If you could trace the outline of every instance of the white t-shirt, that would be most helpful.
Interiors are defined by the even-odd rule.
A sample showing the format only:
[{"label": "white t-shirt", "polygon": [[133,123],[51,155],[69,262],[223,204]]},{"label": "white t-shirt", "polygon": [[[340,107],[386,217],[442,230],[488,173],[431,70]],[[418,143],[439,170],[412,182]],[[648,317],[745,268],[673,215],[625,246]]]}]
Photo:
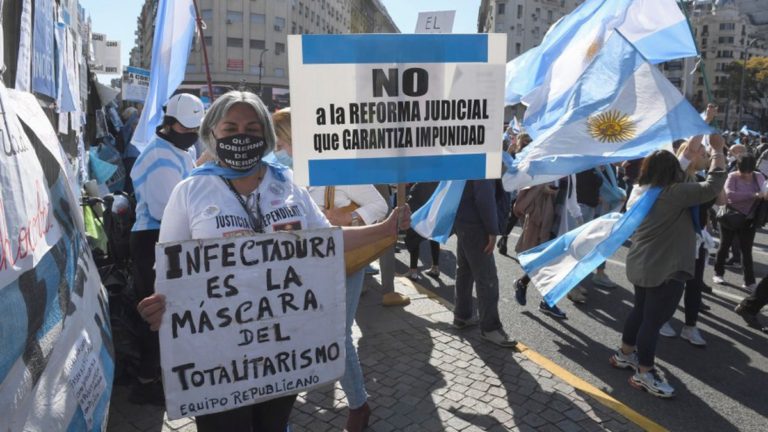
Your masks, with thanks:
[{"label": "white t-shirt", "polygon": [[[334,199],[334,207],[339,208],[348,206],[353,202],[359,206],[355,211],[367,226],[382,220],[386,217],[389,209],[386,201],[373,185],[350,185],[348,186],[335,186]],[[318,187],[311,186],[307,188],[310,195],[317,205],[321,207],[325,207],[325,195],[326,187],[322,186]]]},{"label": "white t-shirt", "polygon": [[[172,192],[164,212],[158,241],[162,243],[195,239],[218,238],[252,234],[251,219],[233,192],[220,177],[213,175],[203,175],[190,177],[179,183]],[[265,176],[258,188],[247,196],[241,196],[255,216],[257,197],[262,217],[262,224],[266,233],[278,231],[315,229],[332,226],[311,198],[306,190],[297,186],[293,182],[292,172],[288,170],[282,171],[286,181],[282,181],[275,177],[271,169],[267,169]]]}]

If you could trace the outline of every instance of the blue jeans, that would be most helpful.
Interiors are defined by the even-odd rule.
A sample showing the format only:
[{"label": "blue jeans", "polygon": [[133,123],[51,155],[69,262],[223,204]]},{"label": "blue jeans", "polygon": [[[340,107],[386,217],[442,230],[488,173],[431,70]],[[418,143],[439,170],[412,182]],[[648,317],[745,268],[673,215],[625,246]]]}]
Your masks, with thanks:
[{"label": "blue jeans", "polygon": [[346,334],[345,343],[346,347],[345,372],[340,381],[342,388],[346,396],[349,409],[355,409],[360,407],[366,403],[368,396],[365,388],[363,375],[356,348],[352,339],[352,328],[360,298],[364,277],[364,269],[346,277]]}]

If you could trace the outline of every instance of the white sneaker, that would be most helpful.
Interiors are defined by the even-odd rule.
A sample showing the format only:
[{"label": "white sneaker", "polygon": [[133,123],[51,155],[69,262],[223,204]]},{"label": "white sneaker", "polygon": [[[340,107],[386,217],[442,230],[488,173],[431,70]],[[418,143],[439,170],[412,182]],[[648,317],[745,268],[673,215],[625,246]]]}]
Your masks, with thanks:
[{"label": "white sneaker", "polygon": [[633,387],[644,390],[655,396],[662,398],[672,398],[675,394],[675,390],[667,381],[663,373],[655,368],[643,373],[637,371],[629,380],[629,382]]},{"label": "white sneaker", "polygon": [[664,324],[659,331],[659,334],[666,337],[672,338],[677,336],[677,334],[673,327],[668,323],[670,322],[665,322]]},{"label": "white sneaker", "polygon": [[756,282],[751,284],[742,284],[742,288],[744,288],[748,290],[752,293],[754,292],[757,286]]},{"label": "white sneaker", "polygon": [[702,336],[698,328],[694,326],[684,326],[681,332],[680,337],[688,341],[692,344],[696,346],[702,347],[706,346],[706,342]]},{"label": "white sneaker", "polygon": [[592,282],[596,285],[606,288],[616,288],[617,284],[610,279],[607,274],[603,273],[595,273],[592,277]]},{"label": "white sneaker", "polygon": [[481,331],[481,338],[492,343],[505,348],[515,348],[517,344],[517,341],[510,339],[508,335],[502,329],[486,332]]},{"label": "white sneaker", "polygon": [[582,304],[586,303],[587,299],[587,297],[577,288],[575,288],[568,292],[567,297],[568,299],[575,303]]},{"label": "white sneaker", "polygon": [[714,284],[721,284],[719,285],[725,284],[725,281],[723,277],[722,276],[714,275],[712,279]]},{"label": "white sneaker", "polygon": [[638,368],[638,358],[637,353],[638,352],[634,351],[629,354],[624,354],[620,347],[609,359],[609,363],[614,367],[623,369],[630,368],[636,371]]}]

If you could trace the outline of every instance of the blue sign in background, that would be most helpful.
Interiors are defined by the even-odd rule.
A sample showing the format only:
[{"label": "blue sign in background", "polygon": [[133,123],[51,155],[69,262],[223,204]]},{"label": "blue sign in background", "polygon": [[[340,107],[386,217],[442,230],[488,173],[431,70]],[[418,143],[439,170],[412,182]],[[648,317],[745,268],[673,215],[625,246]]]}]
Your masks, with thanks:
[{"label": "blue sign in background", "polygon": [[52,0],[36,0],[34,11],[33,44],[32,71],[32,91],[56,98],[54,62],[54,22],[53,5]]}]

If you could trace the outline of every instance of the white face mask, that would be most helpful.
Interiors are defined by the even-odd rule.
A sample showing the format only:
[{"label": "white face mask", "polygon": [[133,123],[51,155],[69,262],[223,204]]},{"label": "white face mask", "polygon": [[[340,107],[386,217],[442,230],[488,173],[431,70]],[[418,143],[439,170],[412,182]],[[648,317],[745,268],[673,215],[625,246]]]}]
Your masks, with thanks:
[{"label": "white face mask", "polygon": [[277,161],[281,164],[290,168],[292,168],[293,160],[292,161],[292,156],[288,154],[286,150],[282,149],[281,149],[274,152],[274,155]]}]

